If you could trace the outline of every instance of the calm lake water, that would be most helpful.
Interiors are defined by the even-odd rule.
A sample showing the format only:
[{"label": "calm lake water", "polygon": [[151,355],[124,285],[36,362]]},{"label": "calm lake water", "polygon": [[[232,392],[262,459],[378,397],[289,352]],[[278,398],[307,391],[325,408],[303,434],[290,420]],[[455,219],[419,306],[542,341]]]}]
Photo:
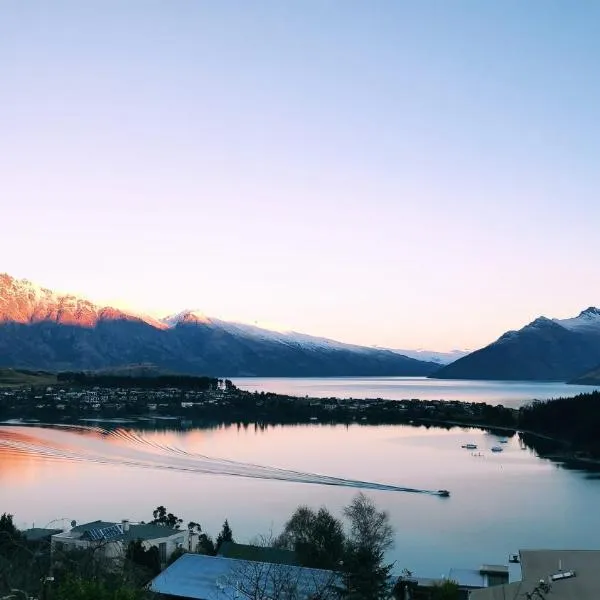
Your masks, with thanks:
[{"label": "calm lake water", "polygon": [[453,380],[438,380],[419,377],[345,377],[341,378],[234,378],[233,381],[239,388],[252,391],[261,391],[300,396],[352,398],[369,398],[439,400],[453,400],[473,402],[486,402],[490,404],[501,404],[512,407],[517,407],[534,399],[547,399],[574,395],[600,388],[589,386],[571,385],[559,382],[487,381]]},{"label": "calm lake water", "polygon": [[[216,535],[224,518],[228,518],[237,540],[246,541],[258,535],[277,531],[298,504],[325,505],[338,515],[356,492],[362,489],[390,513],[396,532],[396,546],[390,554],[398,572],[405,567],[423,576],[439,576],[453,567],[477,567],[482,563],[506,563],[509,554],[521,548],[597,548],[600,529],[600,483],[593,474],[568,469],[538,457],[513,436],[498,455],[489,451],[500,439],[482,431],[457,428],[450,430],[404,426],[311,426],[194,428],[183,431],[142,430],[134,426],[121,429],[0,426],[0,512],[13,513],[19,526],[42,526],[61,518],[83,522],[99,519],[149,520],[155,506],[162,504],[184,519],[200,522],[204,530]],[[419,493],[378,490],[372,482],[427,490],[450,489],[450,499]],[[460,447],[467,442],[477,443],[481,456]],[[337,477],[324,485],[323,476]]]}]

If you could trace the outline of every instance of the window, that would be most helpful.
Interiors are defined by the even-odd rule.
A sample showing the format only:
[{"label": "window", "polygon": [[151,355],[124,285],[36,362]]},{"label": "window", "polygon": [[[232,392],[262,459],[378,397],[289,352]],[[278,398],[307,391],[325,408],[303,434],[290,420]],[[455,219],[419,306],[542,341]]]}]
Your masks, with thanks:
[{"label": "window", "polygon": [[161,563],[165,563],[167,559],[167,551],[166,553],[167,548],[167,544],[164,542],[160,543],[159,544],[159,555]]}]

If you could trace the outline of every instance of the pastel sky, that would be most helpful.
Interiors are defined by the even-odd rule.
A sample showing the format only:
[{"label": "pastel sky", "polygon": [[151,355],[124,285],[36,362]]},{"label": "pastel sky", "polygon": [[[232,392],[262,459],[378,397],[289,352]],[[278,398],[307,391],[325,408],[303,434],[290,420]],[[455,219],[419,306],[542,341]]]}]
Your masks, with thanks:
[{"label": "pastel sky", "polygon": [[600,3],[544,0],[286,1],[97,0],[47,1],[4,0],[0,6],[0,270],[57,289],[78,292],[96,301],[160,315],[195,307],[212,316],[281,327],[370,345],[442,349],[478,347],[542,314],[564,318],[600,301]]}]

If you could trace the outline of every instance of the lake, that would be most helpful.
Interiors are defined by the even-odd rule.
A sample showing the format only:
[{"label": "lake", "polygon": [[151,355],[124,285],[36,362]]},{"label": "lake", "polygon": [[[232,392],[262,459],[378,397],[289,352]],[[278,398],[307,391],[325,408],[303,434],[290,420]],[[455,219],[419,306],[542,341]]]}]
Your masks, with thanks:
[{"label": "lake", "polygon": [[600,388],[591,386],[571,385],[560,382],[492,381],[450,380],[439,380],[420,377],[352,377],[330,378],[249,378],[233,378],[236,387],[251,391],[262,391],[298,396],[351,398],[382,398],[391,399],[452,400],[470,402],[485,402],[489,404],[502,404],[508,407],[517,407],[534,399],[547,399],[574,395]]},{"label": "lake", "polygon": [[[509,554],[521,548],[598,548],[600,483],[593,474],[566,468],[537,456],[514,435],[497,455],[489,450],[500,442],[496,436],[478,430],[455,428],[450,430],[407,426],[306,426],[189,428],[184,430],[142,429],[133,424],[120,429],[109,426],[88,428],[0,426],[0,512],[14,513],[16,523],[21,527],[107,519],[150,520],[155,506],[163,505],[186,521],[199,521],[204,530],[216,536],[225,517],[230,521],[236,540],[245,542],[260,534],[277,533],[297,505],[326,506],[338,516],[357,491],[363,491],[389,512],[396,532],[396,545],[388,557],[396,562],[396,573],[405,567],[422,576],[440,576],[452,567],[477,567],[482,563],[506,563]],[[425,494],[380,490],[376,483],[427,490],[449,489],[450,499]],[[479,445],[476,453],[461,448],[467,441]]]}]

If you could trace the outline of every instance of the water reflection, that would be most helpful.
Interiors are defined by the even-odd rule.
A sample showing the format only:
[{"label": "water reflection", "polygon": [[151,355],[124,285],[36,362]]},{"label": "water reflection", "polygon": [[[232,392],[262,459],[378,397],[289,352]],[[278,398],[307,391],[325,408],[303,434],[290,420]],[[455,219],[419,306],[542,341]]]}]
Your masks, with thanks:
[{"label": "water reflection", "polygon": [[[238,540],[246,541],[259,534],[277,533],[286,519],[299,504],[326,505],[339,516],[358,488],[337,485],[322,485],[288,474],[321,475],[345,481],[378,482],[400,487],[407,484],[417,489],[450,489],[450,499],[372,489],[367,493],[390,514],[397,533],[395,550],[389,555],[399,570],[404,567],[426,576],[436,576],[452,567],[476,567],[481,563],[504,563],[518,548],[596,548],[599,528],[600,483],[591,475],[536,456],[552,448],[523,436],[457,427],[445,429],[403,426],[221,426],[178,428],[174,423],[130,427],[106,426],[96,428],[0,427],[0,511],[12,512],[21,526],[42,525],[63,515],[81,522],[102,518],[109,520],[146,520],[160,503],[186,520],[198,521],[208,533],[215,534],[227,517]],[[269,478],[222,475],[231,468],[253,474],[256,467]],[[468,442],[476,443],[481,456],[475,456],[460,446]],[[490,450],[505,437],[504,451],[496,455]],[[285,478],[270,478],[274,473],[283,473]]]}]

